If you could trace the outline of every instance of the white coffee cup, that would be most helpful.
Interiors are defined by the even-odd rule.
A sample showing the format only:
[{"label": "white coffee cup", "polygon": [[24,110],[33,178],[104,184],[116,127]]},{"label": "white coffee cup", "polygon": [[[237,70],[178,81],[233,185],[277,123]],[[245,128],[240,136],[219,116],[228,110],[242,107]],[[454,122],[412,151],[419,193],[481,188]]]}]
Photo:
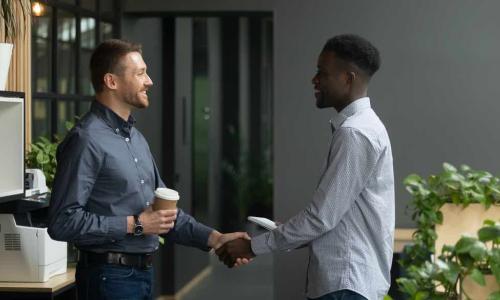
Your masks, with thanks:
[{"label": "white coffee cup", "polygon": [[178,192],[172,189],[164,188],[157,188],[154,193],[155,197],[153,205],[153,209],[156,210],[169,210],[176,209],[177,207],[177,202],[180,198]]}]

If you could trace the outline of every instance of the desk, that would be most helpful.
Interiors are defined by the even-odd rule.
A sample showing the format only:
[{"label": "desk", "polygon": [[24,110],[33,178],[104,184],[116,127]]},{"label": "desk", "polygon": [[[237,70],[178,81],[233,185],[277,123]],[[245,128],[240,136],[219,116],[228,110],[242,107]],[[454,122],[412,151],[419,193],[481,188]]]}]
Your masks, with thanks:
[{"label": "desk", "polygon": [[75,268],[68,268],[67,272],[63,274],[54,276],[46,282],[41,283],[31,282],[24,283],[22,282],[0,282],[0,299],[49,299],[53,300],[58,299],[76,299]]}]

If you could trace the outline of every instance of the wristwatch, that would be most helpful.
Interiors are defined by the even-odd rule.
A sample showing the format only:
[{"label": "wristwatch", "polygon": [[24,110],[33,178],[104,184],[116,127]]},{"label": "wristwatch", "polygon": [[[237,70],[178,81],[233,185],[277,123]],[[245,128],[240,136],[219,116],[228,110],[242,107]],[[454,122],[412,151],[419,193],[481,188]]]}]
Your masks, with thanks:
[{"label": "wristwatch", "polygon": [[133,233],[135,236],[139,236],[143,235],[143,231],[144,229],[142,224],[139,219],[139,217],[138,215],[134,215],[134,226]]}]

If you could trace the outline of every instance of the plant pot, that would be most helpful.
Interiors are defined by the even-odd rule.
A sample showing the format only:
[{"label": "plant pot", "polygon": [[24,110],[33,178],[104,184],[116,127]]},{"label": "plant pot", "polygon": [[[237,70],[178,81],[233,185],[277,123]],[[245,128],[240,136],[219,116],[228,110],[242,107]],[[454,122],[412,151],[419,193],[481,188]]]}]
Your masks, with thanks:
[{"label": "plant pot", "polygon": [[485,275],[486,286],[482,286],[478,284],[468,276],[464,278],[462,282],[461,295],[460,299],[464,300],[469,299],[487,299],[490,294],[499,290],[500,290],[500,287],[496,281],[495,277],[492,275]]},{"label": "plant pot", "polygon": [[487,209],[481,204],[477,203],[471,204],[465,208],[462,206],[449,203],[442,206],[440,210],[443,215],[443,224],[439,225],[436,225],[436,231],[437,237],[435,245],[436,257],[440,255],[444,245],[454,245],[459,240],[462,235],[467,234],[474,236],[477,236],[477,231],[482,227],[484,220],[489,219],[496,221],[498,221],[500,217],[500,206],[491,206]]},{"label": "plant pot", "polygon": [[5,90],[7,81],[9,68],[12,54],[13,44],[7,43],[0,43],[0,90]]}]

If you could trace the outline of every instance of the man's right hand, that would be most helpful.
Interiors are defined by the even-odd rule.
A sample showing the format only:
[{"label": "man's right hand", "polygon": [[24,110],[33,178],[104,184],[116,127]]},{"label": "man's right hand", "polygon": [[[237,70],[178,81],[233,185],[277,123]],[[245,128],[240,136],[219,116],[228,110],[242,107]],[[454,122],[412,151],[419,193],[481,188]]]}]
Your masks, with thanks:
[{"label": "man's right hand", "polygon": [[[153,211],[151,207],[147,209],[139,215],[139,220],[143,227],[143,234],[165,234],[169,232],[174,226],[174,222],[177,216],[177,209],[171,210],[161,210]],[[130,225],[130,217],[128,218],[129,228],[129,233],[133,232],[134,224],[133,216],[131,219],[132,223]]]}]

